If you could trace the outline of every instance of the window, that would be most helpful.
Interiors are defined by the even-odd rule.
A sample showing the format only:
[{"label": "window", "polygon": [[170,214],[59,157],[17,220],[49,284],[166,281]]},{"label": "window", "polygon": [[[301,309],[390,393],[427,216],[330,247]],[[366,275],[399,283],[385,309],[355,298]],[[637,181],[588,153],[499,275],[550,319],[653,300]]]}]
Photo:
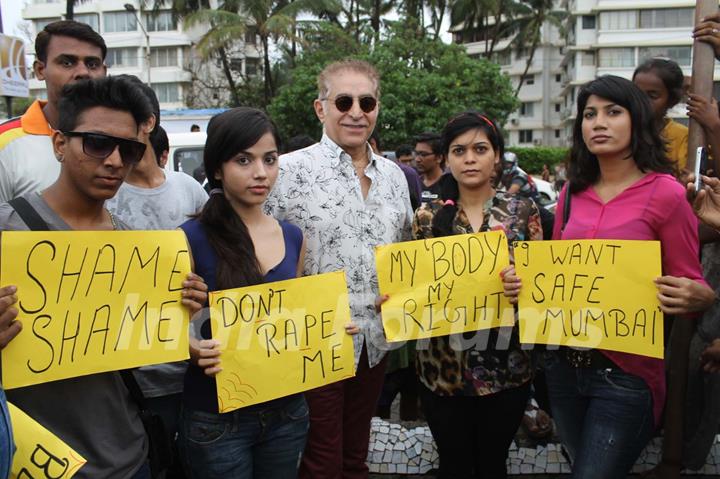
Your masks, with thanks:
[{"label": "window", "polygon": [[134,67],[138,66],[138,62],[139,54],[137,48],[110,48],[107,52],[106,60],[105,61],[108,67]]},{"label": "window", "polygon": [[668,58],[683,66],[691,66],[691,46],[668,46],[666,47],[660,46],[658,47],[647,47],[639,49],[639,57],[638,61],[641,62],[648,59],[658,57]]},{"label": "window", "polygon": [[245,43],[252,45],[256,45],[257,32],[257,28],[254,26],[248,26],[246,29],[244,37],[245,37]]},{"label": "window", "polygon": [[172,12],[168,11],[161,11],[156,14],[150,13],[145,15],[145,19],[146,27],[148,32],[167,31],[172,31],[177,30],[177,21],[173,17]]},{"label": "window", "polygon": [[520,130],[519,133],[519,143],[532,143],[533,139],[533,131],[531,130]]},{"label": "window", "polygon": [[199,167],[203,166],[204,147],[196,148],[189,147],[187,148],[178,148],[173,154],[173,163],[176,171],[184,172],[190,175]]},{"label": "window", "polygon": [[624,30],[637,28],[638,24],[638,12],[635,10],[628,10],[624,11],[609,11],[600,13],[600,30]]},{"label": "window", "polygon": [[560,83],[562,79],[562,78],[561,74],[556,74],[555,77],[555,82]]},{"label": "window", "polygon": [[554,132],[556,140],[560,138],[561,132],[560,130],[555,130]]},{"label": "window", "polygon": [[135,14],[132,12],[109,12],[104,14],[104,33],[120,32],[137,31],[137,24]]},{"label": "window", "polygon": [[534,75],[526,75],[522,77],[522,78],[524,82],[524,85],[534,85]]},{"label": "window", "polygon": [[581,53],[581,65],[584,66],[595,66],[595,52],[591,51],[586,51]]},{"label": "window", "polygon": [[180,101],[179,88],[179,83],[153,83],[152,86],[157,96],[160,103],[174,103]]},{"label": "window", "polygon": [[56,18],[45,18],[37,19],[33,21],[35,29],[35,31],[39,33],[41,31],[49,24],[53,22],[61,20],[62,19],[58,17]]},{"label": "window", "polygon": [[558,103],[556,103],[554,107],[556,113],[559,113],[561,110],[561,105]]},{"label": "window", "polygon": [[583,15],[582,18],[582,29],[595,29],[596,25],[596,21],[595,16],[589,15]]},{"label": "window", "polygon": [[640,11],[640,28],[688,28],[694,25],[694,8],[675,8],[673,9],[649,9]]},{"label": "window", "polygon": [[151,48],[151,63],[150,61],[152,67],[157,67],[178,66],[178,49],[174,47],[164,47],[162,48]]},{"label": "window", "polygon": [[599,49],[599,67],[609,67],[613,68],[622,67],[631,67],[635,66],[634,53],[634,48],[606,48],[602,49]]},{"label": "window", "polygon": [[259,58],[245,58],[245,74],[248,76],[254,76],[258,74],[259,70]]},{"label": "window", "polygon": [[534,103],[527,102],[523,102],[522,104],[521,102],[520,112],[520,116],[523,117],[532,117],[534,114]]},{"label": "window", "polygon": [[91,13],[86,13],[82,14],[74,14],[74,20],[78,22],[85,23],[91,26],[94,31],[99,32],[99,18],[97,14]]},{"label": "window", "polygon": [[493,53],[493,61],[497,64],[502,66],[506,66],[511,65],[512,61],[511,52],[509,49]]}]

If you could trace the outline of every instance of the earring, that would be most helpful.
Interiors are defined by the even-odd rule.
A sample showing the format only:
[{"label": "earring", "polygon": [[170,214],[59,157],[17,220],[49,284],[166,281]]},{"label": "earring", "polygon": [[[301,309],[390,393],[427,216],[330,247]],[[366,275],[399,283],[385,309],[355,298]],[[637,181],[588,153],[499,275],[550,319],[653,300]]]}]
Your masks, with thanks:
[{"label": "earring", "polygon": [[58,155],[56,158],[58,162],[62,163],[64,159],[62,155]]}]

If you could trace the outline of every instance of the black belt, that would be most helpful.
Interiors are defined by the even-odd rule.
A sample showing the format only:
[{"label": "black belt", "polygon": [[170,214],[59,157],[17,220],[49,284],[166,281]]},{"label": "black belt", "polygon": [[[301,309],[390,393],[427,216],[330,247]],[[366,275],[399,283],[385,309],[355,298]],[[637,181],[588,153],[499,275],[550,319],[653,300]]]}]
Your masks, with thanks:
[{"label": "black belt", "polygon": [[567,347],[561,347],[559,351],[560,357],[564,359],[571,367],[578,368],[607,369],[616,369],[617,365],[606,356],[596,349],[584,350],[579,350]]}]

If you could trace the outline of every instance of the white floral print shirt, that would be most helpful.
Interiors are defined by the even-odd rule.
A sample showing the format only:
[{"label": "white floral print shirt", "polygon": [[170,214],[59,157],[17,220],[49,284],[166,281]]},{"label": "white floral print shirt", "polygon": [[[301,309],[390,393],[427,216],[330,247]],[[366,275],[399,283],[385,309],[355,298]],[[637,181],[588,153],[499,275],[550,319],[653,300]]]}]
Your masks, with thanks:
[{"label": "white floral print shirt", "polygon": [[400,168],[391,161],[373,154],[368,145],[368,151],[372,158],[364,173],[372,181],[367,197],[363,200],[360,182],[351,163],[351,156],[324,134],[320,142],[304,149],[281,156],[279,177],[266,203],[266,210],[275,217],[296,225],[303,230],[307,248],[305,260],[304,275],[310,275],[345,270],[350,296],[350,307],[353,320],[361,329],[361,333],[353,337],[356,368],[365,343],[370,367],[377,365],[382,359],[388,348],[381,325],[380,315],[375,312],[374,303],[378,294],[378,284],[373,250],[377,246],[411,239],[412,210],[410,204],[407,182]]}]

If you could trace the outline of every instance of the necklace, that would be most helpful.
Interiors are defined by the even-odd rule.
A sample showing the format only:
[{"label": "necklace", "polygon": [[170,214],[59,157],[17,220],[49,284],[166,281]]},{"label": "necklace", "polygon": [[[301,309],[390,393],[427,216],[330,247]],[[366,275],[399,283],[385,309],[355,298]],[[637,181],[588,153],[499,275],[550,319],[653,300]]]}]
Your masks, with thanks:
[{"label": "necklace", "polygon": [[118,227],[116,222],[115,217],[109,210],[107,210],[111,220],[112,228],[114,230],[118,230]]}]

